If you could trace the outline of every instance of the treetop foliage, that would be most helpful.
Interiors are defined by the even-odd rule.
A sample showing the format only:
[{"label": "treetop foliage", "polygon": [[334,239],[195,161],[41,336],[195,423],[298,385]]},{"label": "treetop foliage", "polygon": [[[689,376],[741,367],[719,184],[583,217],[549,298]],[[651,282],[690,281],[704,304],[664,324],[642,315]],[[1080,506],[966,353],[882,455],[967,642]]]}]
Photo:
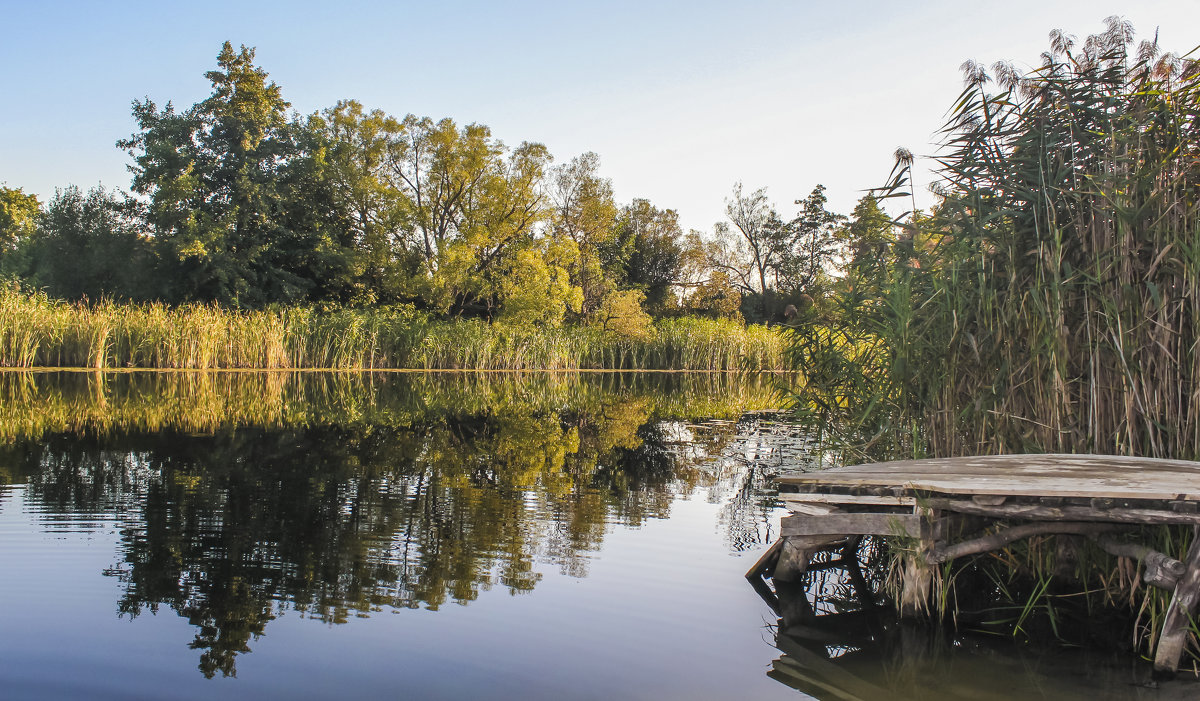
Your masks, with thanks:
[{"label": "treetop foliage", "polygon": [[543,143],[524,142],[510,148],[484,125],[412,115],[394,116],[349,99],[307,115],[294,113],[281,88],[257,62],[254,49],[225,42],[207,76],[212,92],[186,109],[146,98],[132,102],[136,131],[116,144],[131,157],[129,194],[66,187],[46,206],[18,190],[0,189],[0,273],[73,300],[107,298],[212,303],[237,308],[294,305],[344,306],[410,304],[430,315],[551,324],[570,320],[609,326],[645,316],[690,313],[780,320],[787,299],[828,288],[840,262],[843,218],[825,210],[824,188],[817,185],[791,221],[780,218],[762,190],[746,195],[738,184],[727,209],[734,229],[719,224],[716,241],[681,231],[677,213],[640,198],[620,205],[595,153],[588,152],[557,163]]}]

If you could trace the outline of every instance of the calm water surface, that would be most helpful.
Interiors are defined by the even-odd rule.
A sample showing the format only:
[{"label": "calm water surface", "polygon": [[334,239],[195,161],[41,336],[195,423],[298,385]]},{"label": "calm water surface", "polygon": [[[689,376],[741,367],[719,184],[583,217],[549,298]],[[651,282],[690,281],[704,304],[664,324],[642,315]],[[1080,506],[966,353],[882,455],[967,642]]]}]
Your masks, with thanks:
[{"label": "calm water surface", "polygon": [[[783,422],[775,380],[704,375],[550,374],[0,373],[0,697],[7,699],[310,699],[349,698],[480,699],[769,699],[826,698],[1165,698],[1133,683],[1128,669],[1099,676],[1078,665],[954,644],[932,644],[893,626],[869,643],[815,644],[777,635],[776,618],[741,576],[775,537],[781,514],[768,475],[784,467],[810,470],[828,462],[803,429]],[[817,582],[813,593],[836,601],[837,581]]]},{"label": "calm water surface", "polygon": [[5,698],[341,698],[539,698],[600,699],[797,698],[797,693],[764,675],[777,653],[771,643],[771,615],[741,577],[774,533],[779,517],[764,474],[805,451],[803,437],[765,412],[778,406],[772,383],[699,375],[498,375],[38,374],[0,376],[0,595],[0,684]]}]

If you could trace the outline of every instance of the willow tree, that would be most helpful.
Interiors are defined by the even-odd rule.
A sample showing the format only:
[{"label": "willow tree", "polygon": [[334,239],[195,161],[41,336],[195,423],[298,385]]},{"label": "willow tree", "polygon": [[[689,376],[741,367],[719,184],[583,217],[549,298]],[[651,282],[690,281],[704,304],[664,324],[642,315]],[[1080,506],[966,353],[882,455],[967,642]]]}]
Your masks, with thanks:
[{"label": "willow tree", "polygon": [[406,241],[406,197],[391,175],[391,168],[403,130],[401,121],[378,109],[368,111],[357,101],[347,100],[307,118],[300,133],[309,140],[302,147],[314,179],[314,196],[307,201],[310,209],[324,209],[339,244],[347,252],[348,274],[342,285],[348,289],[350,298],[367,302],[393,302],[413,295],[412,280],[417,268],[417,257]]},{"label": "willow tree", "polygon": [[511,151],[483,125],[473,124],[461,127],[448,118],[439,121],[410,115],[404,119],[387,163],[389,181],[404,198],[403,228],[406,244],[419,261],[423,297],[436,309],[453,313],[489,311],[494,303],[505,271],[517,264],[517,254],[533,245],[537,226],[544,216],[541,186],[550,157],[543,144],[523,143]]}]

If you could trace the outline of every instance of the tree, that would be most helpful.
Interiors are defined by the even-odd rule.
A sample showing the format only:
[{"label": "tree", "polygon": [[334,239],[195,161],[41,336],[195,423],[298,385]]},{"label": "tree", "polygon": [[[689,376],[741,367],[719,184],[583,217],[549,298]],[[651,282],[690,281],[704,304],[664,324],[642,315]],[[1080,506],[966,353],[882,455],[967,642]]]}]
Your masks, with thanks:
[{"label": "tree", "polygon": [[36,228],[36,223],[40,208],[40,203],[35,195],[24,193],[21,188],[10,188],[0,184],[0,277],[23,274],[24,265],[20,250],[29,240]]},{"label": "tree", "polygon": [[623,338],[647,340],[652,337],[653,329],[652,318],[646,313],[643,307],[645,296],[640,290],[614,290],[606,294],[594,316],[595,321],[601,324],[605,330]]},{"label": "tree", "polygon": [[[714,259],[715,264],[740,281],[747,292],[759,292],[762,296],[761,308],[765,318],[769,318],[772,308],[767,280],[768,274],[778,268],[781,257],[788,248],[788,230],[767,198],[765,187],[744,195],[742,183],[738,182],[734,187],[732,197],[726,200],[726,215],[744,244],[743,256],[738,256],[731,243],[722,243],[722,257]],[[730,231],[727,226],[717,228],[718,239],[729,239]]]},{"label": "tree", "polygon": [[896,239],[894,226],[890,217],[881,209],[877,198],[870,194],[860,199],[851,215],[849,223],[842,231],[849,258],[846,267],[845,283],[849,294],[857,302],[881,298],[882,286],[894,259],[892,252]]},{"label": "tree", "polygon": [[611,251],[615,240],[617,209],[614,201],[611,181],[598,175],[599,158],[595,153],[587,152],[565,164],[553,168],[550,174],[550,197],[553,208],[551,235],[569,238],[577,245],[580,253],[579,258],[572,270],[573,281],[582,289],[584,296],[583,313],[589,314],[597,309],[606,292],[611,288],[612,266],[606,269],[605,262],[612,263],[617,256],[601,254],[606,250]]},{"label": "tree", "polygon": [[38,286],[45,287],[51,295],[69,299],[113,297],[124,299],[143,299],[153,296],[155,258],[151,240],[143,235],[141,220],[132,203],[100,187],[94,188],[85,194],[77,187],[72,186],[58,191],[46,208],[30,249],[31,277]]},{"label": "tree", "polygon": [[472,124],[460,129],[450,118],[438,122],[410,115],[403,121],[399,140],[391,153],[389,164],[391,184],[405,196],[404,239],[418,262],[423,279],[421,292],[428,304],[439,311],[489,313],[499,292],[500,278],[519,252],[533,244],[535,229],[544,216],[540,189],[550,157],[544,145],[524,142],[504,158],[508,151],[502,142],[493,139],[487,126]]},{"label": "tree", "polygon": [[581,289],[570,283],[569,268],[579,253],[573,242],[561,239],[545,239],[537,245],[522,250],[515,255],[512,264],[500,281],[499,287],[500,321],[511,324],[544,324],[553,326],[561,323],[567,310],[579,314],[583,298]]},{"label": "tree", "polygon": [[742,304],[742,295],[737,286],[731,282],[726,272],[722,270],[712,272],[711,276],[699,285],[688,299],[688,306],[692,311],[718,318],[724,318],[741,319],[740,309]]},{"label": "tree", "polygon": [[359,102],[339,101],[335,107],[311,115],[297,131],[312,177],[312,190],[307,200],[310,209],[326,211],[313,213],[329,227],[339,246],[346,254],[346,278],[340,285],[340,293],[330,289],[331,295],[364,302],[393,302],[412,296],[412,279],[418,270],[417,258],[406,244],[405,218],[408,210],[406,196],[390,176],[403,130],[401,121],[377,109],[367,112]]},{"label": "tree", "polygon": [[287,186],[288,168],[298,151],[279,86],[267,80],[267,72],[253,64],[255,50],[243,46],[238,52],[226,41],[217,57],[218,69],[205,74],[214,90],[206,100],[179,114],[169,102],[161,112],[150,99],[133,102],[139,132],[117,144],[134,157],[132,190],[148,199],[146,215],[163,250],[176,298],[216,301],[237,306],[257,306],[274,302],[298,302],[311,297],[320,257],[331,242],[321,239],[320,232],[289,227],[288,213],[294,203],[287,198],[298,191]]},{"label": "tree", "polygon": [[643,290],[647,305],[653,310],[660,310],[665,306],[672,287],[681,281],[683,276],[684,250],[681,240],[682,233],[675,210],[659,210],[646,199],[637,199],[622,209],[617,221],[617,240],[627,242],[623,246],[628,252],[625,257],[622,283]]},{"label": "tree", "polygon": [[778,285],[785,292],[802,293],[814,292],[836,267],[843,253],[841,228],[847,220],[844,216],[830,212],[825,207],[827,200],[824,186],[817,184],[806,199],[795,201],[801,208],[797,216],[788,225],[776,242],[781,248],[772,256]]}]

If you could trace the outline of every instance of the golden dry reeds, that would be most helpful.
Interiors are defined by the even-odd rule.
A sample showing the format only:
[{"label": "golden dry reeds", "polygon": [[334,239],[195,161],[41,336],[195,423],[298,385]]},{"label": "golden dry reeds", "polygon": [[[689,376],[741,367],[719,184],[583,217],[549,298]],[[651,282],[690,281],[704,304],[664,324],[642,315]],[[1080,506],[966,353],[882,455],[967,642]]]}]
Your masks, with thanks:
[{"label": "golden dry reeds", "polygon": [[300,308],[252,311],[230,310],[211,305],[122,304],[109,301],[76,305],[0,285],[0,368],[54,367],[103,369],[118,368],[184,369],[455,369],[500,370],[650,369],[740,371],[784,371],[786,341],[781,330],[712,319],[674,319],[660,321],[646,338],[628,338],[595,326],[547,326],[491,324],[477,320],[432,320],[408,307],[322,311]]}]

